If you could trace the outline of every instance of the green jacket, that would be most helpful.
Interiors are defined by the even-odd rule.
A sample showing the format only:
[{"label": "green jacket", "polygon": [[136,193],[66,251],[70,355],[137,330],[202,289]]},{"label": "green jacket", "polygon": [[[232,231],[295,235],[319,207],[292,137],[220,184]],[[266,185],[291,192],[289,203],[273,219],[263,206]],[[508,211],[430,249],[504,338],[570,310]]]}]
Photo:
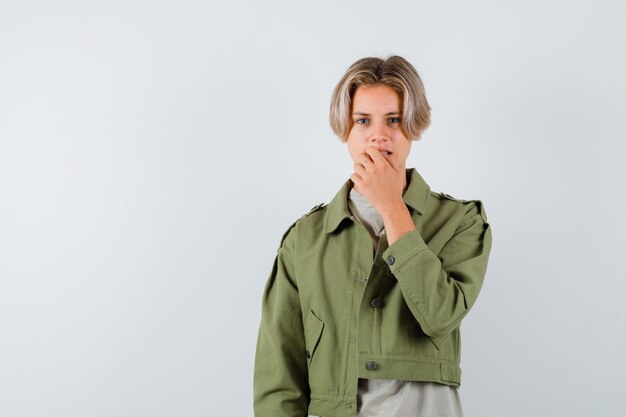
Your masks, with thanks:
[{"label": "green jacket", "polygon": [[307,413],[326,417],[356,416],[357,378],[433,381],[454,386],[460,386],[460,324],[475,302],[483,283],[492,242],[491,231],[483,205],[479,200],[459,200],[442,193],[434,193],[415,168],[407,170],[409,185],[403,196],[416,227],[389,246],[384,231],[373,260],[371,238],[367,230],[348,210],[347,199],[353,183],[349,179],[328,205],[320,204],[292,224],[284,234],[264,290],[254,370],[254,411],[256,417],[306,417]]}]

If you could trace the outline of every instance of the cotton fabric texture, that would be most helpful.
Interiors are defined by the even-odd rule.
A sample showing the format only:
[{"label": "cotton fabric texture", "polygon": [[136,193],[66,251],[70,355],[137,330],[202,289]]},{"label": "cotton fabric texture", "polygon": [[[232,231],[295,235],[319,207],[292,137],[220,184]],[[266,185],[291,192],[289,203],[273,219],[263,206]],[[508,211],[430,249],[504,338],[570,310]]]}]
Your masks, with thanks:
[{"label": "cotton fabric texture", "polygon": [[457,200],[445,194],[433,192],[418,172],[413,168],[406,171],[409,184],[403,197],[416,228],[388,246],[384,232],[373,256],[371,236],[367,230],[348,210],[348,195],[354,184],[348,179],[329,204],[318,205],[291,225],[283,235],[263,293],[261,322],[258,335],[254,374],[254,412],[257,417],[298,416],[356,416],[358,378],[433,382],[458,387],[461,381],[459,324],[472,307],[482,287],[492,243],[491,229],[481,200]]}]

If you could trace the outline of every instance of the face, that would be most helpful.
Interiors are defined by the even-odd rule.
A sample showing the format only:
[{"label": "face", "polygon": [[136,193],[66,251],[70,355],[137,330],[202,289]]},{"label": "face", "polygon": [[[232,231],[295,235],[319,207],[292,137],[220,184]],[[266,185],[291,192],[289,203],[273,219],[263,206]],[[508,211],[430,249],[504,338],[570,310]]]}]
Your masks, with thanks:
[{"label": "face", "polygon": [[[407,158],[411,148],[412,141],[405,136],[402,129],[402,99],[391,87],[384,85],[369,85],[358,87],[354,94],[352,101],[351,115],[353,123],[346,142],[352,159],[356,162],[358,155],[365,152],[366,147],[373,144],[392,165],[405,167]],[[387,150],[389,154],[382,153]]]}]

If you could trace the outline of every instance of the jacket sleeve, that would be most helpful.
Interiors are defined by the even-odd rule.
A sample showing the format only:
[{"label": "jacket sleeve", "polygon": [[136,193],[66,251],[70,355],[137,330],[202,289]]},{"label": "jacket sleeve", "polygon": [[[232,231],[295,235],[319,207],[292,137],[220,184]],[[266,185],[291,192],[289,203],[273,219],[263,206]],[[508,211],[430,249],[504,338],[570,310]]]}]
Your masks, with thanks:
[{"label": "jacket sleeve", "polygon": [[308,375],[302,316],[293,262],[294,256],[295,233],[287,231],[284,235],[263,293],[261,322],[259,328],[255,359],[253,387],[254,397],[254,416],[259,417],[306,417],[308,408],[310,392],[308,382]]},{"label": "jacket sleeve", "polygon": [[466,207],[466,213],[450,240],[442,247],[439,256],[429,249],[417,230],[405,234],[386,249],[383,256],[400,286],[404,298],[410,310],[424,332],[439,349],[452,331],[457,327],[476,301],[484,279],[492,243],[491,229],[481,202],[473,199]]}]

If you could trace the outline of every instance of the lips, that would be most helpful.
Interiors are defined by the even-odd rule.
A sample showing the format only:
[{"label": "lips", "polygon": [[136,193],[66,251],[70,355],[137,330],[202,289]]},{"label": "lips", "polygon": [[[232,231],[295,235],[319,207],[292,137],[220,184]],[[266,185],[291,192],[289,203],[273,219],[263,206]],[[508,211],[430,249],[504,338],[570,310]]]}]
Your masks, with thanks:
[{"label": "lips", "polygon": [[378,149],[380,153],[384,155],[384,156],[388,156],[392,154],[392,152],[388,150],[384,149]]}]

